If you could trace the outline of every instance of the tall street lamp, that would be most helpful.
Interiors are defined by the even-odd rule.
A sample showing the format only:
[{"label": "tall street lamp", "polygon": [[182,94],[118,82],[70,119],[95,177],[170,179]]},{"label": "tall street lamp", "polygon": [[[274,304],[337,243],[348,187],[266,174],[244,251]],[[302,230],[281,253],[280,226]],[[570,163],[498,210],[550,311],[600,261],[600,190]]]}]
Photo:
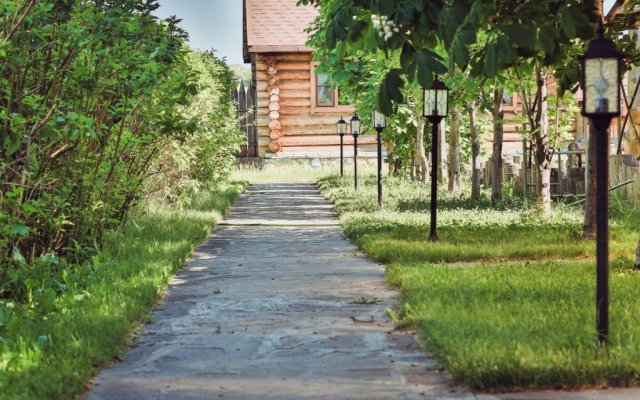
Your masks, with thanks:
[{"label": "tall street lamp", "polygon": [[342,178],[344,174],[343,167],[343,140],[347,130],[346,122],[344,120],[341,115],[339,122],[337,122],[336,127],[337,133],[340,137],[340,175]]},{"label": "tall street lamp", "polygon": [[597,37],[589,43],[586,53],[580,57],[582,69],[581,84],[584,95],[581,114],[591,119],[597,132],[596,146],[596,250],[597,254],[596,267],[596,320],[598,339],[601,344],[606,343],[609,329],[609,322],[608,253],[608,166],[609,144],[608,129],[612,118],[620,115],[620,95],[621,55],[617,52],[615,44],[612,40],[604,39],[604,29],[601,21],[597,31]]},{"label": "tall street lamp", "polygon": [[442,81],[436,78],[431,88],[424,90],[423,115],[432,123],[432,147],[431,160],[432,164],[431,177],[431,210],[430,241],[437,241],[436,225],[437,223],[437,174],[438,152],[438,126],[443,118],[446,117],[448,110],[448,94],[449,90]]},{"label": "tall street lamp", "polygon": [[358,158],[357,147],[357,139],[361,132],[361,122],[356,111],[350,121],[351,129],[351,133],[354,139],[354,182],[355,190],[359,189],[358,188],[358,184],[357,163]]},{"label": "tall street lamp", "polygon": [[382,157],[381,134],[386,126],[386,116],[378,111],[374,108],[372,111],[372,123],[377,133],[377,183],[378,205],[380,208],[382,205],[382,180],[381,176],[382,170]]}]

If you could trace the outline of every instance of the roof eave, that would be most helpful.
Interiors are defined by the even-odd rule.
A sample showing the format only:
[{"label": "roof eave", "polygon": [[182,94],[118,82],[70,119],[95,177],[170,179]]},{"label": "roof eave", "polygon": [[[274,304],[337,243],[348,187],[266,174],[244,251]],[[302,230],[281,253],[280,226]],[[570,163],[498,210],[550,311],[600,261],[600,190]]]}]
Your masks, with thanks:
[{"label": "roof eave", "polygon": [[294,52],[313,52],[312,48],[302,45],[258,45],[254,46],[248,46],[248,53],[271,53]]}]

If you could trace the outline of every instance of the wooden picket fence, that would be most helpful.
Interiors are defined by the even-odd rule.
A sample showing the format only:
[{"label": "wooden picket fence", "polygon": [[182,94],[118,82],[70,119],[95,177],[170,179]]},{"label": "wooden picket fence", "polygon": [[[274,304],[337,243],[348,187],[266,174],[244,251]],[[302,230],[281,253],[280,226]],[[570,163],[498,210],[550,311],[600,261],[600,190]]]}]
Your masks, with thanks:
[{"label": "wooden picket fence", "polygon": [[258,146],[256,120],[256,91],[252,81],[249,83],[249,87],[245,88],[244,82],[241,81],[238,87],[232,91],[231,96],[232,100],[236,107],[238,122],[240,130],[246,135],[246,142],[238,151],[236,155],[239,158],[249,158],[258,157]]}]

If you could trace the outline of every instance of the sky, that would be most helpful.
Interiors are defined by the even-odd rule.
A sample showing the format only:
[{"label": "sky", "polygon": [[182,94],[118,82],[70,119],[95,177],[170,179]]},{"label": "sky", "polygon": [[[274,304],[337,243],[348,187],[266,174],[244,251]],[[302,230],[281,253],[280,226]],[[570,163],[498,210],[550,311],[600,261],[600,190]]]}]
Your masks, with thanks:
[{"label": "sky", "polygon": [[164,18],[174,15],[183,20],[179,25],[189,33],[189,43],[191,47],[206,50],[215,49],[218,56],[226,57],[228,64],[244,64],[242,57],[242,0],[159,0],[160,8],[154,12],[157,17]]},{"label": "sky", "polygon": [[603,3],[603,10],[605,14],[608,13],[611,8],[615,3],[615,0],[604,0]]}]

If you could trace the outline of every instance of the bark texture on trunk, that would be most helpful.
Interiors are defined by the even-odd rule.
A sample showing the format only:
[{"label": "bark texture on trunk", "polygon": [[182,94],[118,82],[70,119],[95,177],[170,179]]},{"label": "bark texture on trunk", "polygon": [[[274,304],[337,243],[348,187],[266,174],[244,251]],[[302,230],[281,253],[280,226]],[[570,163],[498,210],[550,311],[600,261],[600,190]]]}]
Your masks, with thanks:
[{"label": "bark texture on trunk", "polygon": [[551,186],[550,177],[551,159],[553,154],[548,145],[548,121],[547,82],[547,72],[536,66],[537,103],[536,108],[535,129],[536,153],[536,163],[538,170],[538,186],[537,209],[546,217],[551,216]]},{"label": "bark texture on trunk", "polygon": [[450,128],[448,142],[448,191],[454,193],[458,193],[460,189],[460,139],[459,122],[460,114],[456,111],[452,111],[451,114]]},{"label": "bark texture on trunk", "polygon": [[437,168],[438,176],[438,184],[444,184],[447,177],[448,160],[447,159],[447,143],[445,135],[446,127],[446,123],[444,118],[440,123],[438,127],[438,143],[439,147],[438,152],[438,170]]},{"label": "bark texture on trunk", "polygon": [[480,143],[476,125],[477,117],[476,113],[477,113],[475,102],[472,102],[469,109],[470,125],[470,130],[472,146],[471,164],[471,181],[472,187],[471,194],[471,198],[478,201],[480,198]]},{"label": "bark texture on trunk", "polygon": [[588,138],[587,161],[586,165],[587,171],[586,184],[587,186],[585,202],[585,210],[583,228],[583,237],[586,239],[595,239],[597,231],[595,216],[596,216],[596,171],[595,167],[596,159],[596,146],[595,146],[597,134],[592,122],[589,119]]},{"label": "bark texture on trunk", "polygon": [[416,156],[420,169],[420,173],[419,178],[422,183],[427,183],[428,174],[425,172],[428,171],[428,162],[425,149],[424,142],[425,119],[419,116],[417,119],[418,122],[416,140]]},{"label": "bark texture on trunk", "polygon": [[491,157],[492,171],[492,193],[491,198],[494,203],[502,199],[502,171],[503,167],[502,154],[504,124],[504,114],[502,101],[504,92],[504,88],[499,88],[494,90],[493,106],[492,110],[493,128],[493,152]]}]

